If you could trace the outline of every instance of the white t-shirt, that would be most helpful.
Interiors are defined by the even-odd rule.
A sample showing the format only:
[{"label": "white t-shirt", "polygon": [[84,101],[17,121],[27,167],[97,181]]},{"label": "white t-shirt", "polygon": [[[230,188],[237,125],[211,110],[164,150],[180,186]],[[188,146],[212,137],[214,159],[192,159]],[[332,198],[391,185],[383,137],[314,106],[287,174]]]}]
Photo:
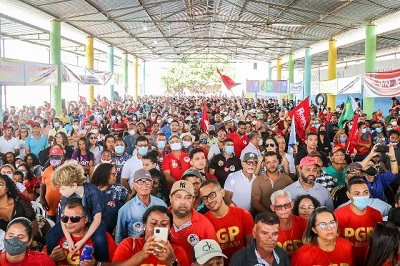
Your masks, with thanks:
[{"label": "white t-shirt", "polygon": [[20,149],[19,140],[14,137],[13,136],[10,140],[6,140],[3,135],[0,138],[0,153],[6,154],[4,153],[10,152],[15,153],[15,150],[19,150]]},{"label": "white t-shirt", "polygon": [[256,177],[254,174],[250,181],[243,173],[243,169],[229,174],[225,182],[224,189],[233,193],[232,200],[236,205],[236,206],[244,209],[249,211],[251,207],[251,196],[252,184]]},{"label": "white t-shirt", "polygon": [[135,156],[132,157],[126,161],[122,169],[121,175],[121,179],[127,179],[129,184],[132,189],[133,187],[133,179],[134,173],[138,170],[143,168],[143,164],[142,161]]}]

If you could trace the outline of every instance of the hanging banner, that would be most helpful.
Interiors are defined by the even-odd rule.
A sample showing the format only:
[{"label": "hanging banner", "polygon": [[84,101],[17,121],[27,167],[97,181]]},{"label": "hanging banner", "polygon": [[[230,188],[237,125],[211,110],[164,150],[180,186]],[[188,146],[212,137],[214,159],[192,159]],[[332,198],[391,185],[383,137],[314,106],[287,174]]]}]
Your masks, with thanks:
[{"label": "hanging banner", "polygon": [[97,71],[92,69],[74,66],[62,64],[62,82],[70,82],[79,83],[85,85],[104,85],[109,82],[113,75],[111,72]]},{"label": "hanging banner", "polygon": [[259,82],[261,81],[257,80],[246,80],[246,92],[253,92],[258,93],[259,89]]},{"label": "hanging banner", "polygon": [[320,93],[337,94],[337,79],[332,79],[334,80],[321,81],[320,84]]},{"label": "hanging banner", "polygon": [[300,94],[303,93],[303,81],[295,83],[290,83],[290,93],[296,94]]},{"label": "hanging banner", "polygon": [[0,58],[0,85],[4,85],[8,86],[15,85],[21,85],[23,86],[25,81],[24,74],[24,62],[22,61],[8,59],[4,58]]},{"label": "hanging banner", "polygon": [[58,69],[57,65],[52,65],[30,62],[25,62],[24,66],[25,68],[25,86],[33,85],[40,86],[38,85],[46,86],[50,86],[57,85],[58,77]]},{"label": "hanging banner", "polygon": [[400,95],[400,69],[396,69],[396,70],[384,72],[377,72],[365,73],[364,78],[364,97],[396,97]]},{"label": "hanging banner", "polygon": [[337,94],[348,94],[361,93],[361,76],[352,76],[354,77],[343,78],[339,78],[337,83],[338,89]]}]

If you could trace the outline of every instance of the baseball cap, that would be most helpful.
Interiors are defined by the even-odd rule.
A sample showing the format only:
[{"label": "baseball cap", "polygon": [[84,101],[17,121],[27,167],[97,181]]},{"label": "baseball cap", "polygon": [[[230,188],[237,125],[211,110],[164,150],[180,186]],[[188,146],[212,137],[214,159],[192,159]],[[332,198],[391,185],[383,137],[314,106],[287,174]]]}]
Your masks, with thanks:
[{"label": "baseball cap", "polygon": [[203,178],[203,177],[199,171],[200,170],[194,169],[190,169],[186,170],[182,176],[182,180],[185,176],[195,176],[201,179]]},{"label": "baseball cap", "polygon": [[219,245],[215,240],[209,239],[204,239],[200,241],[194,246],[194,253],[195,261],[200,264],[204,264],[209,260],[215,257],[222,257],[227,258],[222,252],[222,251]]},{"label": "baseball cap", "polygon": [[64,154],[63,150],[59,147],[57,146],[55,146],[51,148],[49,152],[49,156],[57,155],[59,156],[63,156]]},{"label": "baseball cap", "polygon": [[257,154],[250,152],[246,153],[245,152],[243,159],[244,162],[247,162],[245,161],[251,160],[258,161],[258,158]]},{"label": "baseball cap", "polygon": [[33,123],[32,127],[41,127],[40,124],[41,123],[36,122],[34,123]]},{"label": "baseball cap", "polygon": [[317,160],[312,157],[308,156],[307,156],[302,159],[301,159],[300,163],[300,167],[314,165],[320,166],[320,165]]},{"label": "baseball cap", "polygon": [[176,191],[181,190],[182,190],[188,193],[192,196],[194,196],[194,189],[192,183],[188,181],[184,180],[178,180],[180,181],[176,181],[173,185],[170,192],[170,195],[173,195]]},{"label": "baseball cap", "polygon": [[233,120],[231,116],[227,115],[229,116],[226,116],[223,120],[224,124],[225,123],[229,122]]},{"label": "baseball cap", "polygon": [[189,136],[191,137],[192,142],[196,141],[195,140],[195,137],[190,133],[184,133],[180,135],[180,139],[183,140],[184,137]]},{"label": "baseball cap", "polygon": [[344,149],[340,147],[336,146],[332,148],[331,155],[332,155],[337,152],[340,151],[344,153],[345,154],[346,153]]},{"label": "baseball cap", "polygon": [[142,169],[137,170],[134,174],[134,176],[133,181],[135,182],[140,179],[147,179],[152,180],[150,173],[146,170],[142,168]]},{"label": "baseball cap", "polygon": [[363,168],[361,164],[357,162],[352,162],[354,163],[350,163],[348,166],[347,164],[346,170],[347,172],[351,172],[357,170],[362,170]]}]

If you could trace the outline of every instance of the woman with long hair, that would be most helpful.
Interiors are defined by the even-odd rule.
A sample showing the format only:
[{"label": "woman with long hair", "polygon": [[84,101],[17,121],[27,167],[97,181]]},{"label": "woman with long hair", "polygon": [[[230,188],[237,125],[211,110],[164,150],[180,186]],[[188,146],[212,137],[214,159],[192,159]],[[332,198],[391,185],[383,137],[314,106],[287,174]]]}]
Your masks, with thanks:
[{"label": "woman with long hair", "polygon": [[18,138],[20,150],[20,154],[18,155],[24,156],[21,158],[25,158],[26,154],[25,153],[25,142],[26,138],[30,135],[29,131],[30,130],[26,127],[19,129],[19,134]]},{"label": "woman with long hair", "polygon": [[79,124],[79,120],[74,120],[72,123],[72,129],[68,134],[69,143],[76,149],[77,147],[77,143],[80,138],[84,136],[84,132],[83,131],[82,132]]},{"label": "woman with long hair", "polygon": [[271,136],[264,139],[266,140],[263,141],[263,145],[265,148],[264,153],[270,151],[272,151],[276,153],[279,161],[278,168],[279,172],[289,175],[290,173],[289,167],[289,163],[287,159],[281,155],[280,151],[279,150],[279,144],[275,137]]},{"label": "woman with long hair", "polygon": [[398,228],[391,222],[385,221],[377,224],[374,229],[370,238],[370,243],[367,255],[366,257],[365,266],[393,266],[398,265],[399,260],[400,238],[400,233]]},{"label": "woman with long hair", "polygon": [[38,181],[36,177],[33,174],[28,164],[24,163],[21,163],[17,168],[16,170],[21,171],[23,174],[23,182],[22,182],[25,186],[28,192],[29,197],[31,201],[37,200],[36,199],[36,191],[35,191],[38,187]]},{"label": "woman with long hair", "polygon": [[57,132],[55,135],[53,142],[51,146],[58,144],[64,151],[66,161],[67,160],[72,158],[72,155],[74,151],[70,145],[69,144],[68,135],[63,132]]},{"label": "woman with long hair", "polygon": [[87,141],[89,145],[89,149],[91,153],[92,152],[94,156],[94,165],[97,165],[101,163],[101,154],[103,150],[103,146],[102,146],[98,144],[98,140],[95,133],[90,132],[87,136]]},{"label": "woman with long hair", "polygon": [[114,155],[115,141],[115,137],[112,135],[106,135],[104,139],[103,150],[110,150]]},{"label": "woman with long hair", "polygon": [[94,169],[93,175],[91,179],[91,183],[97,186],[101,193],[101,197],[106,204],[105,209],[108,218],[106,221],[107,231],[112,234],[116,226],[118,216],[118,212],[125,202],[130,199],[130,197],[126,188],[120,184],[116,183],[116,178],[117,172],[114,165],[109,163],[101,163]]},{"label": "woman with long hair", "polygon": [[27,154],[24,160],[25,164],[26,162],[30,168],[30,169],[34,176],[39,177],[41,177],[43,168],[40,164],[40,162],[38,158],[32,153],[28,153],[30,154]]},{"label": "woman with long hair", "polygon": [[320,204],[318,200],[312,196],[307,194],[303,194],[305,195],[298,196],[294,201],[294,206],[292,211],[294,215],[302,217],[308,220],[312,212],[318,207],[320,207]]},{"label": "woman with long hair", "polygon": [[302,240],[304,245],[300,247],[291,259],[291,265],[294,266],[324,265],[352,265],[352,248],[351,243],[347,240],[338,236],[338,223],[334,214],[332,211],[325,207],[319,207],[314,210],[309,218],[307,227]]},{"label": "woman with long hair", "polygon": [[92,152],[90,152],[88,143],[85,137],[81,137],[78,141],[78,149],[72,154],[72,158],[71,159],[75,160],[80,165],[83,167],[85,175],[87,175],[87,176],[91,174],[91,170],[93,170],[94,164],[94,156]]}]

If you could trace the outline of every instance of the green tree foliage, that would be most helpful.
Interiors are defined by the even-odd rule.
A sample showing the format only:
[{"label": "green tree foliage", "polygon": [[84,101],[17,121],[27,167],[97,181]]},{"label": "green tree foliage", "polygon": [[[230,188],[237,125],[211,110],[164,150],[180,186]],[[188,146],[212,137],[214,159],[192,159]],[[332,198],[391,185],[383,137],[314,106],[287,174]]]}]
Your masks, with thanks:
[{"label": "green tree foliage", "polygon": [[[176,63],[164,73],[162,74],[161,78],[164,85],[169,93],[175,93],[187,90],[193,92],[216,92],[220,90],[222,82],[219,75],[216,71],[217,67],[224,75],[231,75],[229,66],[227,61],[223,59],[217,58],[213,56],[213,61],[208,63],[207,57],[202,58],[196,55],[196,59],[187,58],[178,63]],[[209,54],[208,58],[210,58]]]}]

